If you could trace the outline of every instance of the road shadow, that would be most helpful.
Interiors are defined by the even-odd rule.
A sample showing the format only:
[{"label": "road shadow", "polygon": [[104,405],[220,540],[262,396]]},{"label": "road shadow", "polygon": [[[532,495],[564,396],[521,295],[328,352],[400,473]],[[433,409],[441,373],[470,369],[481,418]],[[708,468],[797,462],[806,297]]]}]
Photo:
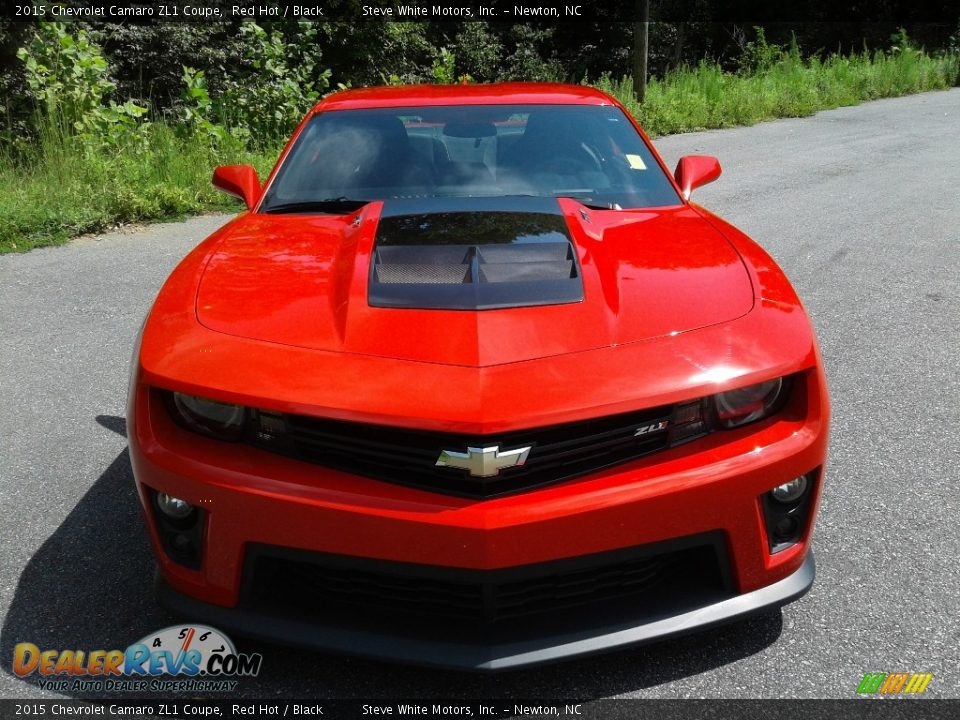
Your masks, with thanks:
[{"label": "road shadow", "polygon": [[[13,676],[13,648],[19,642],[32,642],[42,649],[122,649],[151,632],[180,621],[157,606],[152,593],[153,560],[143,523],[126,448],[102,473],[56,531],[40,547],[22,571],[0,633],[0,669]],[[233,696],[252,698],[484,698],[599,698],[641,690],[720,667],[761,651],[779,638],[783,627],[780,610],[742,622],[674,640],[551,666],[492,675],[433,670],[326,655],[235,638],[240,652],[262,652],[264,659],[260,676],[242,681]],[[97,422],[122,435],[126,431],[122,418],[98,415]],[[21,680],[38,687],[39,677],[34,673]]]},{"label": "road shadow", "polygon": [[103,427],[124,437],[126,437],[126,422],[124,418],[110,415],[98,415],[95,419],[97,423]]},{"label": "road shadow", "polygon": [[[103,472],[59,527],[34,554],[21,573],[0,633],[0,668],[12,675],[13,648],[19,642],[30,642],[44,649],[123,649],[152,630],[171,624],[172,618],[153,601],[151,585],[153,561],[135,492],[128,452],[125,448]],[[41,678],[35,674],[25,677],[25,681],[36,685]]]}]

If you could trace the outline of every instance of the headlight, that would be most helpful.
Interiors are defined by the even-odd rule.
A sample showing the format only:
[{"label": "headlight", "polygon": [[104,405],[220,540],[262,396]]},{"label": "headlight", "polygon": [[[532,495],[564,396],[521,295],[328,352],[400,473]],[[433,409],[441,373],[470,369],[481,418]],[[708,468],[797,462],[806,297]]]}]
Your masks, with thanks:
[{"label": "headlight", "polygon": [[712,396],[718,426],[727,429],[738,427],[766,417],[778,408],[778,401],[783,393],[785,385],[782,377],[777,379],[722,393]]},{"label": "headlight", "polygon": [[242,406],[224,403],[175,392],[169,395],[168,406],[174,419],[185,428],[217,439],[235,441],[240,439],[244,431],[246,418],[246,409]]}]

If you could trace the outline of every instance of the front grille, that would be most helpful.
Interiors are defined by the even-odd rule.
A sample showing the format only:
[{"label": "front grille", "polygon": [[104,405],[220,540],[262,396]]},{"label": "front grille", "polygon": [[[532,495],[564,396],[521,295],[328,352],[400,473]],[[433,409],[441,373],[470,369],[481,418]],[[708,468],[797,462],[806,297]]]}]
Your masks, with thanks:
[{"label": "front grille", "polygon": [[[311,417],[260,412],[253,423],[260,428],[249,440],[258,447],[355,474],[452,495],[485,498],[521,491],[595,472],[666,448],[668,443],[667,427],[672,407],[664,406],[651,409],[567,424],[481,436],[415,430],[340,421]],[[468,448],[489,448],[495,446],[502,451],[526,447],[532,447],[523,466],[505,468],[493,477],[477,477],[462,469],[436,466],[442,451],[467,452]],[[662,428],[637,436],[637,429],[656,427]]]},{"label": "front grille", "polygon": [[468,626],[506,626],[546,620],[564,613],[582,614],[584,607],[606,607],[618,604],[651,612],[676,610],[687,599],[729,591],[723,564],[725,553],[720,535],[712,534],[576,558],[489,571],[469,570],[313,553],[256,545],[248,551],[244,602],[260,609],[327,620],[333,617],[369,621],[374,618]]}]

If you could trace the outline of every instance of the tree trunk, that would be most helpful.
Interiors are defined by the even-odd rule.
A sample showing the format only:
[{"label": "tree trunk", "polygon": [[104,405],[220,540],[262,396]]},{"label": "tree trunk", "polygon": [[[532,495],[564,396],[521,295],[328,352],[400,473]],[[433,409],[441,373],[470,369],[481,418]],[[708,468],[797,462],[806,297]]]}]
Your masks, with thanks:
[{"label": "tree trunk", "polygon": [[681,66],[685,41],[686,29],[686,22],[678,22],[676,28],[676,35],[669,69],[675,69]]},{"label": "tree trunk", "polygon": [[633,69],[633,90],[638,103],[643,103],[646,89],[647,77],[648,38],[649,22],[649,0],[635,0],[635,7],[637,20],[634,24]]}]

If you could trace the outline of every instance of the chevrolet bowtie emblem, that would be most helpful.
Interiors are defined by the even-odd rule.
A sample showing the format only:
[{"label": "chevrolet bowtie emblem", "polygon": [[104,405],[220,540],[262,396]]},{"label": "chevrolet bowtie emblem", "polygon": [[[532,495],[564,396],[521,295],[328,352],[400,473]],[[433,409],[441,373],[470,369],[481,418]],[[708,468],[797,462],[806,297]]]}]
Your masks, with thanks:
[{"label": "chevrolet bowtie emblem", "polygon": [[466,453],[448,450],[442,451],[435,466],[456,468],[467,470],[472,477],[490,477],[497,476],[503,468],[523,466],[531,450],[531,446],[501,451],[498,445],[484,448],[468,447]]}]

